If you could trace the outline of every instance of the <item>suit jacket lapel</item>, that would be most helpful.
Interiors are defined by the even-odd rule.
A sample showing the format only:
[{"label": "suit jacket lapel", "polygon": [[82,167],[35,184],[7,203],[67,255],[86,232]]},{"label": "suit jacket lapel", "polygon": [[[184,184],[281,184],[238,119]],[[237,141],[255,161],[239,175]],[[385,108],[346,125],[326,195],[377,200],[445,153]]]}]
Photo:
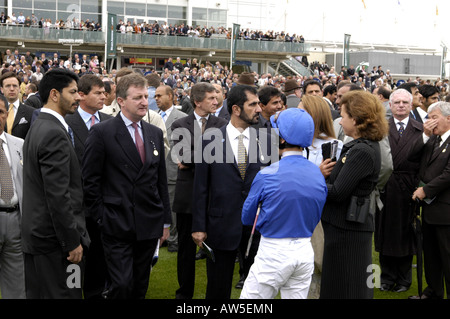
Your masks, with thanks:
[{"label": "suit jacket lapel", "polygon": [[78,111],[77,111],[73,114],[72,119],[74,120],[67,124],[72,127],[74,134],[80,141],[84,141],[87,139],[89,131],[88,130],[86,125],[80,115]]},{"label": "suit jacket lapel", "polygon": [[433,162],[444,150],[445,148],[445,152],[450,151],[450,150],[448,150],[449,145],[448,145],[450,142],[450,137],[446,139],[446,140],[439,148],[439,149],[434,152],[434,145],[436,142],[436,137],[437,136],[433,135],[433,146],[431,152],[432,153],[430,158],[429,163]]},{"label": "suit jacket lapel", "polygon": [[10,129],[14,129],[15,126],[18,125],[22,117],[24,117],[24,112],[22,107],[21,109],[21,103],[20,103],[18,108],[17,111],[17,115],[16,113],[12,128]]}]

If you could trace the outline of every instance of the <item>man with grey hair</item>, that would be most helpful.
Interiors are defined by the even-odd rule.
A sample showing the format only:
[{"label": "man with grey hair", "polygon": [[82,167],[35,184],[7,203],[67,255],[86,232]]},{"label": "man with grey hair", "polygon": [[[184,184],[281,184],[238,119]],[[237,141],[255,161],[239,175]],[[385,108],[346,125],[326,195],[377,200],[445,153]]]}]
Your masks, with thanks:
[{"label": "man with grey hair", "polygon": [[411,196],[419,182],[418,171],[419,163],[407,160],[408,154],[417,138],[421,137],[423,130],[422,124],[414,119],[411,114],[413,95],[404,89],[399,89],[391,93],[389,101],[393,117],[388,120],[390,128],[389,133],[389,142],[393,163],[393,172],[380,196],[383,203],[383,207],[376,216],[375,248],[379,253],[379,257],[381,269],[381,291],[387,291],[402,292],[408,290],[412,282],[412,261],[415,250],[413,229],[410,227],[411,217],[414,213],[414,207],[411,203]]},{"label": "man with grey hair", "polygon": [[450,298],[450,214],[447,214],[450,210],[450,147],[450,102],[438,102],[431,105],[428,109],[428,120],[423,124],[424,132],[416,141],[410,154],[409,160],[420,160],[419,178],[420,182],[412,197],[413,200],[420,200],[422,204],[422,219],[424,250],[424,264],[425,276],[428,286],[424,291],[422,296],[412,298],[431,299],[442,299],[444,295],[444,281],[448,298]]}]

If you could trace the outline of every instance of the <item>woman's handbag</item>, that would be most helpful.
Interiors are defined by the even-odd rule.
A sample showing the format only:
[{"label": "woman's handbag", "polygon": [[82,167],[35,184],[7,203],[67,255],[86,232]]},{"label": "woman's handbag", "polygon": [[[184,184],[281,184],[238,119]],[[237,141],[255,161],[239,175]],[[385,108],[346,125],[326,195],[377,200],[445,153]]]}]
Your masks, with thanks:
[{"label": "woman's handbag", "polygon": [[365,223],[370,212],[370,196],[364,197],[352,196],[350,202],[350,204],[347,211],[346,220],[348,221],[360,223]]}]

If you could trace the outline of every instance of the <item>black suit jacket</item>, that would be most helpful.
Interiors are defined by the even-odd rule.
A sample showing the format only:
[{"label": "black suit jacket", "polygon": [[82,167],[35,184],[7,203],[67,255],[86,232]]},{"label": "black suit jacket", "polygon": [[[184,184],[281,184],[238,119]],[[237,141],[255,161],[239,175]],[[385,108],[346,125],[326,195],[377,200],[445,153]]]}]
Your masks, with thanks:
[{"label": "black suit jacket", "polygon": [[[67,123],[72,129],[74,134],[75,150],[78,159],[81,167],[82,163],[82,159],[84,154],[85,148],[85,142],[88,136],[89,132],[86,125],[80,115],[78,111],[71,114],[66,115],[65,119]],[[100,118],[100,122],[114,118],[107,114],[100,112],[98,112]]]},{"label": "black suit jacket", "polygon": [[[20,104],[17,110],[17,114],[15,116],[11,133],[11,135],[24,139],[25,139],[26,136],[30,128],[32,115],[34,110],[36,110],[32,107],[21,103]],[[5,131],[7,131],[7,126],[5,123]]]},{"label": "black suit jacket", "polygon": [[23,194],[24,198],[22,210],[22,245],[24,253],[35,254],[45,254],[59,249],[68,252],[76,248],[80,243],[85,246],[89,246],[89,237],[86,231],[85,218],[82,207],[83,201],[83,194],[80,167],[70,138],[65,128],[57,118],[50,114],[41,113],[33,125],[24,143],[23,176],[24,181]]},{"label": "black suit jacket", "polygon": [[219,113],[218,117],[223,118],[228,121],[229,121],[231,116],[230,116],[227,105],[227,102],[226,98],[223,102],[223,106]]},{"label": "black suit jacket", "polygon": [[[189,167],[186,169],[178,169],[176,187],[173,207],[173,211],[177,213],[191,213],[191,209],[193,189],[195,162],[194,160],[196,147],[201,147],[200,142],[201,142],[200,135],[201,131],[196,121],[195,115],[192,114],[176,121],[172,125],[172,140],[173,138],[175,153],[179,146],[183,147],[182,152],[176,153],[176,154],[181,156],[186,160],[181,160],[182,164]],[[227,121],[211,114],[206,125],[206,129],[215,128],[219,128],[226,125]],[[184,133],[190,136],[179,136],[177,129],[185,129]]]},{"label": "black suit jacket", "polygon": [[39,93],[37,93],[33,95],[28,97],[24,104],[32,107],[36,109],[41,108],[43,105],[42,99],[40,97]]},{"label": "black suit jacket", "polygon": [[[241,242],[242,230],[241,213],[244,202],[250,190],[254,178],[259,171],[266,166],[270,165],[270,156],[264,156],[264,161],[261,160],[261,154],[270,154],[270,136],[263,131],[259,132],[255,128],[250,128],[250,137],[248,153],[248,160],[244,181],[241,177],[226,131],[226,125],[220,129],[222,140],[220,144],[222,145],[221,152],[217,158],[221,159],[208,164],[205,160],[196,164],[195,171],[194,187],[192,212],[193,218],[192,232],[207,232],[207,242],[213,249],[226,250],[236,250]],[[204,140],[203,149],[213,142]],[[261,151],[260,147],[267,147]],[[214,149],[212,156],[216,155]],[[258,137],[261,142],[257,142]]]},{"label": "black suit jacket", "polygon": [[446,139],[440,148],[435,152],[433,152],[437,137],[433,134],[425,145],[421,134],[416,140],[408,158],[413,161],[419,159],[420,163],[419,176],[421,181],[426,184],[424,187],[424,191],[428,199],[435,199],[429,204],[424,202],[422,206],[423,217],[427,223],[439,225],[450,225],[450,194],[450,137]]},{"label": "black suit jacket", "polygon": [[412,109],[413,116],[415,120],[423,124],[422,118],[421,117],[418,111],[417,112],[417,108],[413,110]]},{"label": "black suit jacket", "polygon": [[164,143],[162,130],[144,121],[141,121],[146,158],[143,164],[134,142],[119,112],[115,118],[97,124],[92,127],[85,143],[85,151],[82,168],[85,202],[89,215],[99,222],[102,233],[124,240],[145,240],[161,238],[164,224],[171,224],[171,210],[168,192],[164,152]]}]

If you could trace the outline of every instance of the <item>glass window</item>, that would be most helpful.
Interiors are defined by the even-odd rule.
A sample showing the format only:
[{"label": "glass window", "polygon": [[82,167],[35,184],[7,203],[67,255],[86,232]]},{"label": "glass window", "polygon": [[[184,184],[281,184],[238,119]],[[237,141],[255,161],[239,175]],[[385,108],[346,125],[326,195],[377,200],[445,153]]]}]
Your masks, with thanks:
[{"label": "glass window", "polygon": [[127,15],[138,16],[142,16],[145,11],[145,4],[141,3],[137,3],[127,2],[125,4],[125,14]]},{"label": "glass window", "polygon": [[34,8],[36,12],[36,9],[41,10],[55,10],[56,8],[56,1],[40,0],[34,0]]},{"label": "glass window", "polygon": [[108,1],[108,5],[107,7],[108,13],[124,15],[124,2],[110,1]]},{"label": "glass window", "polygon": [[74,11],[72,10],[80,11],[80,1],[78,0],[58,0],[58,8],[57,6],[58,11]]},{"label": "glass window", "polygon": [[56,19],[56,11],[38,10],[34,10],[35,15],[39,20],[42,18],[46,19],[50,18],[53,23]]},{"label": "glass window", "polygon": [[91,23],[93,22],[95,23],[100,22],[101,25],[101,14],[95,14],[81,13],[81,20],[86,21],[88,18]]},{"label": "glass window", "polygon": [[8,0],[0,0],[0,8],[4,9],[3,8],[7,7],[8,3]]},{"label": "glass window", "polygon": [[207,9],[205,8],[195,8],[195,6],[192,10],[192,19],[199,20],[207,20]]},{"label": "glass window", "polygon": [[208,19],[209,21],[213,21],[226,22],[226,10],[210,9],[208,11]]},{"label": "glass window", "polygon": [[187,19],[187,9],[186,7],[174,6],[168,6],[168,18],[177,19]]},{"label": "glass window", "polygon": [[17,18],[18,17],[20,16],[20,13],[23,13],[23,16],[26,18],[28,15],[31,19],[31,15],[32,11],[31,9],[17,8],[13,8],[13,12],[15,12]]},{"label": "glass window", "polygon": [[187,20],[177,19],[168,19],[168,25],[170,26],[172,23],[172,26],[184,24],[186,25],[187,24]]},{"label": "glass window", "polygon": [[[13,3],[13,11],[17,8],[32,8],[32,0],[14,0]],[[16,15],[17,17],[17,12]],[[6,0],[5,2],[7,2]]]},{"label": "glass window", "polygon": [[81,0],[81,10],[82,12],[93,13],[101,13],[102,11],[102,0]]},{"label": "glass window", "polygon": [[66,21],[68,20],[73,21],[74,18],[80,20],[81,14],[78,12],[72,12],[58,11],[58,19],[63,19],[61,20]]},{"label": "glass window", "polygon": [[158,5],[148,4],[147,7],[147,16],[150,17],[155,17],[166,18],[167,8],[167,6],[163,5]]},{"label": "glass window", "polygon": [[192,23],[192,27],[196,28],[198,26],[202,27],[206,25],[207,25],[207,21],[205,20],[193,20]]}]

